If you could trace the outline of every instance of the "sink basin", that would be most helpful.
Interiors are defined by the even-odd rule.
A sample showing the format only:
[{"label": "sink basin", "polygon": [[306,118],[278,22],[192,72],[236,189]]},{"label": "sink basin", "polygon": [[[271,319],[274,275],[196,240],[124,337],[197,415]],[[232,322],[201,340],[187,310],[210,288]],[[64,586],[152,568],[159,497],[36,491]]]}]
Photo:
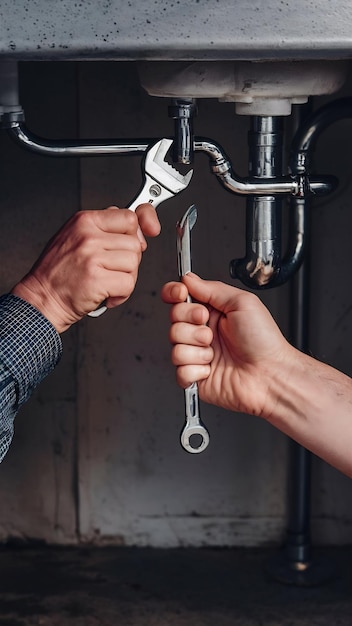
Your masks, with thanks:
[{"label": "sink basin", "polygon": [[306,102],[309,96],[325,95],[335,93],[344,85],[349,69],[349,63],[345,61],[305,60],[295,61],[219,61],[215,62],[211,61],[177,61],[141,62],[139,66],[140,81],[143,86],[150,95],[173,98],[216,98],[223,101],[236,103],[236,113],[244,115],[290,115],[292,104],[301,104]]}]

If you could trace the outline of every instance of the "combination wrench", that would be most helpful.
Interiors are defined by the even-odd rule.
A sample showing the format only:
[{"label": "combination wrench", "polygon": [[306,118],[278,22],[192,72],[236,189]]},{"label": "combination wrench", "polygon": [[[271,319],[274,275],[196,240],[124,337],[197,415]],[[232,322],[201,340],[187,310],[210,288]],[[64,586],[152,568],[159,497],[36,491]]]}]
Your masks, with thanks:
[{"label": "combination wrench", "polygon": [[[199,453],[206,449],[209,443],[209,434],[201,420],[200,415],[198,385],[196,381],[184,390],[185,406],[186,422],[181,434],[180,443],[186,451],[190,453]],[[176,226],[177,240],[178,267],[179,279],[192,270],[191,243],[191,231],[195,224],[197,219],[197,210],[195,205],[191,205]],[[191,444],[200,440],[198,447]],[[192,302],[191,298],[188,294],[187,302]]]}]

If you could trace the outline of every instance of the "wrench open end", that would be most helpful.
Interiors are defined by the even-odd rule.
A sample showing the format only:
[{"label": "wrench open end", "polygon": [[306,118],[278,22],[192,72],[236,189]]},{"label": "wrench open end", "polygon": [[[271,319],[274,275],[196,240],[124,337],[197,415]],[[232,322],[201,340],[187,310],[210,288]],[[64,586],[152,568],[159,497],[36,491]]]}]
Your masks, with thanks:
[{"label": "wrench open end", "polygon": [[166,155],[173,143],[172,139],[163,138],[148,150],[145,160],[145,172],[162,184],[174,194],[178,193],[187,187],[193,174],[193,170],[192,169],[184,175],[166,161]]}]

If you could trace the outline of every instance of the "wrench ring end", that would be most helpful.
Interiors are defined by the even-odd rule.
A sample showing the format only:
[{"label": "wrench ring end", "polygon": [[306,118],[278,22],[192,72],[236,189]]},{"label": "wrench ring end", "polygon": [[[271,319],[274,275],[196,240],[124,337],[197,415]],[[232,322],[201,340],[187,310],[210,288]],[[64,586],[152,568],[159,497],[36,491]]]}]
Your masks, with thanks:
[{"label": "wrench ring end", "polygon": [[[208,431],[202,426],[198,426],[190,427],[186,425],[181,434],[181,445],[187,452],[195,454],[199,453],[203,451],[208,447],[210,439]],[[199,435],[203,439],[198,447],[193,447],[190,440],[193,435]]]}]

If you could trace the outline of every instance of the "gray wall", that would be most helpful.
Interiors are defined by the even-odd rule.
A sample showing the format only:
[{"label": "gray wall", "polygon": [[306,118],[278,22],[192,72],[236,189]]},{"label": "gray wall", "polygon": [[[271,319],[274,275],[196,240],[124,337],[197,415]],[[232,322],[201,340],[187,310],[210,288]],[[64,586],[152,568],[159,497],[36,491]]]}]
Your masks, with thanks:
[{"label": "gray wall", "polygon": [[[280,544],[286,521],[288,442],[285,437],[255,417],[231,414],[211,406],[202,406],[202,416],[211,433],[211,445],[202,455],[188,455],[180,448],[179,433],[184,420],[183,394],[175,382],[168,340],[168,309],[158,297],[163,283],[176,277],[175,224],[190,203],[196,202],[200,216],[193,233],[194,269],[204,277],[229,281],[228,262],[244,253],[245,201],[224,191],[210,173],[206,157],[197,154],[193,182],[183,194],[159,207],[162,235],[150,242],[142,263],[137,287],[129,302],[97,319],[86,319],[63,335],[64,353],[62,361],[17,416],[15,440],[0,470],[0,539],[29,538],[65,544],[81,541],[159,546]],[[2,132],[0,141],[2,159],[0,292],[5,292],[26,272],[50,236],[76,210],[128,204],[141,184],[140,157],[105,157],[81,159],[49,159],[24,152]],[[134,63],[42,63],[21,64],[21,98],[30,130],[50,138],[80,137],[157,137],[172,135],[173,125],[167,114],[168,101],[151,98],[140,88]],[[318,172],[340,174],[341,186],[332,198],[318,200],[312,209],[312,275],[311,301],[312,353],[351,374],[351,308],[349,259],[352,219],[349,202],[351,157],[348,151],[351,122],[337,123],[319,142],[316,158]],[[352,483],[321,461],[313,459],[312,536],[316,543],[349,543],[352,539]],[[194,130],[221,143],[239,174],[247,175],[247,119],[235,116],[233,105],[206,100],[200,102]],[[289,289],[285,286],[261,295],[286,333],[288,325]]]}]

